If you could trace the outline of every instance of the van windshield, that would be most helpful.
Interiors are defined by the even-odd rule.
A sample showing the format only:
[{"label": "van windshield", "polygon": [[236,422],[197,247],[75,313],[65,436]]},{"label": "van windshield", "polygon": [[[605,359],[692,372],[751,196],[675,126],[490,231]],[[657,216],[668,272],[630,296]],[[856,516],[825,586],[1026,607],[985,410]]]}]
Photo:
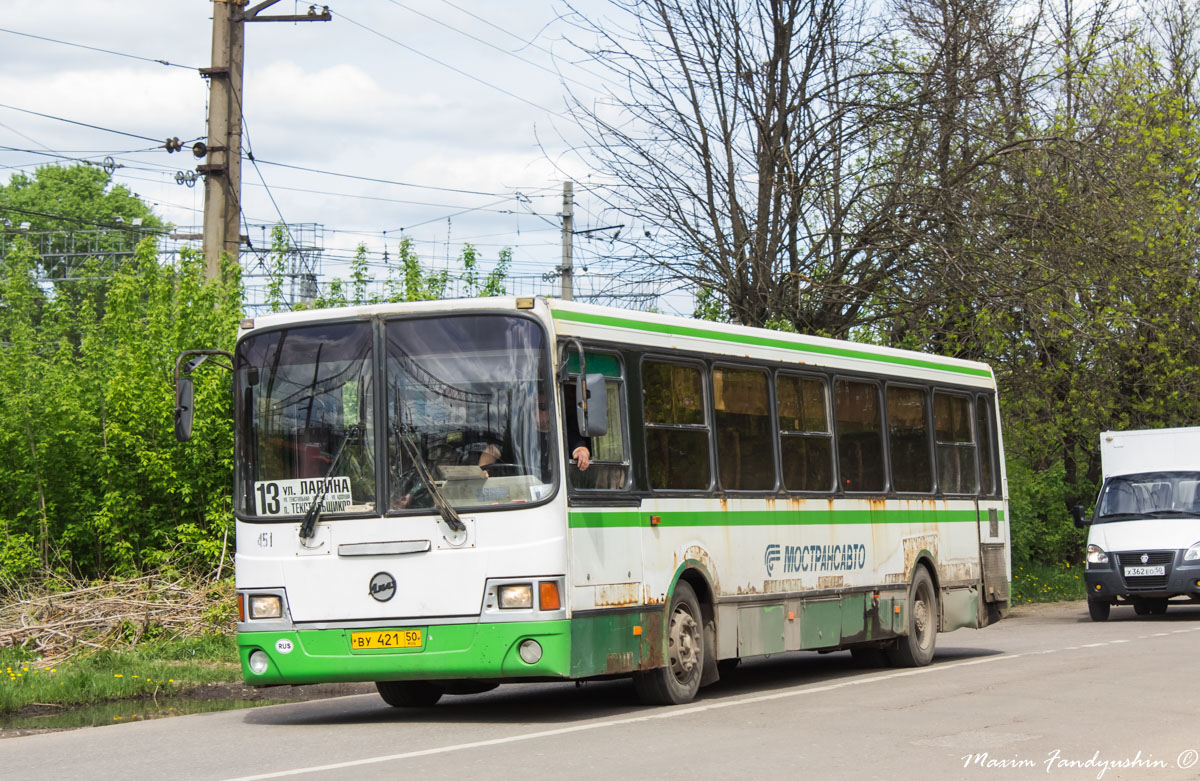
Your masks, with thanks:
[{"label": "van windshield", "polygon": [[1109,522],[1141,517],[1200,516],[1200,472],[1154,472],[1119,476],[1108,479],[1102,488],[1097,507],[1096,523]]}]

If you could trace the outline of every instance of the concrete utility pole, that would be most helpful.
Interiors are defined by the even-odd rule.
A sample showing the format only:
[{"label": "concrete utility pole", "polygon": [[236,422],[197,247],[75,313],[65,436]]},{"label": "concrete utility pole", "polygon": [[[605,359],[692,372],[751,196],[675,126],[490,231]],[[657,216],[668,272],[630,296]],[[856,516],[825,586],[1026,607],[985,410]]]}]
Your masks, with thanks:
[{"label": "concrete utility pole", "polygon": [[568,301],[573,299],[573,273],[572,262],[573,240],[573,182],[564,180],[563,187],[562,232],[562,262],[560,267],[561,279],[561,299]]},{"label": "concrete utility pole", "polygon": [[236,261],[243,239],[240,233],[241,211],[241,147],[243,106],[244,22],[328,21],[332,18],[327,6],[318,14],[314,5],[305,15],[260,16],[261,11],[275,4],[279,0],[265,0],[243,11],[249,0],[213,0],[212,67],[199,69],[210,81],[210,91],[207,144],[198,144],[192,149],[197,158],[208,157],[207,162],[196,167],[205,177],[205,201],[203,243],[207,276],[212,279],[220,275],[220,254],[225,251]]}]

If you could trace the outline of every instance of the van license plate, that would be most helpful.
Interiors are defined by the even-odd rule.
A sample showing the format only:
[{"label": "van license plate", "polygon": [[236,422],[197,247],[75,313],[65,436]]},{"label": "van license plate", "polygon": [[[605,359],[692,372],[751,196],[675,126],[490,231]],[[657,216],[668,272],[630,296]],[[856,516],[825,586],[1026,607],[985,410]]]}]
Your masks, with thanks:
[{"label": "van license plate", "polygon": [[1124,573],[1125,577],[1160,576],[1165,575],[1165,566],[1162,565],[1158,566],[1140,566],[1124,567]]},{"label": "van license plate", "polygon": [[351,647],[355,650],[364,650],[410,648],[422,646],[422,633],[420,629],[402,629],[400,630],[364,632],[351,632]]}]

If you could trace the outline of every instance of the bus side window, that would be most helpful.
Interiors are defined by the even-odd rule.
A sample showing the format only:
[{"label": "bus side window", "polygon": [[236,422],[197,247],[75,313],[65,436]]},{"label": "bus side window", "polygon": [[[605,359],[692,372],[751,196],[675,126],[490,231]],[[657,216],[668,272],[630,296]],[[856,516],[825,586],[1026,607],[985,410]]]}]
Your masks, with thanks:
[{"label": "bus side window", "polygon": [[991,424],[994,419],[990,399],[981,396],[976,399],[976,428],[979,447],[980,481],[980,495],[989,496],[996,494],[994,459],[994,441]]},{"label": "bus side window", "polygon": [[829,491],[833,489],[832,440],[826,398],[826,383],[820,379],[778,374],[776,381],[776,391],[780,438],[781,462],[784,488],[789,491]]},{"label": "bus side window", "polygon": [[929,493],[934,490],[927,391],[920,388],[898,386],[889,384],[886,389],[886,398],[889,450],[893,489],[898,492]]},{"label": "bus side window", "polygon": [[[571,488],[579,490],[625,490],[628,486],[630,471],[630,462],[625,433],[625,413],[622,396],[623,382],[612,377],[606,377],[604,385],[607,402],[608,425],[606,434],[590,438],[591,464],[585,472],[572,465],[567,469]],[[567,415],[575,414],[572,407],[574,386],[567,386],[567,403],[564,407]]]},{"label": "bus side window", "polygon": [[642,386],[647,463],[651,488],[673,490],[708,490],[711,485],[711,470],[708,441],[709,437],[705,405],[703,377],[699,368],[692,366],[648,361],[642,365]]},{"label": "bus side window", "polygon": [[712,372],[718,468],[721,487],[726,490],[771,490],[775,488],[775,471],[767,372],[759,370],[724,368],[715,368]]},{"label": "bus side window", "polygon": [[934,392],[934,414],[937,448],[937,471],[941,491],[945,494],[975,494],[978,488],[975,464],[976,447],[972,429],[971,400],[965,396],[940,392]]},{"label": "bus side window", "polygon": [[838,379],[835,383],[835,407],[839,472],[842,490],[853,492],[865,492],[882,493],[886,487],[883,453],[882,418],[878,387],[875,383]]}]

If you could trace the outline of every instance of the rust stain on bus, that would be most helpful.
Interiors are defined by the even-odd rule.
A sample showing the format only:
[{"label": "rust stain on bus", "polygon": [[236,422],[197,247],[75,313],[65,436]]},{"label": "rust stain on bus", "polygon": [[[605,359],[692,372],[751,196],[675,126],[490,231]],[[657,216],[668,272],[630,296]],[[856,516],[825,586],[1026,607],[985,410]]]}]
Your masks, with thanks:
[{"label": "rust stain on bus", "polygon": [[638,604],[638,582],[599,585],[595,587],[595,606],[600,607],[623,607]]},{"label": "rust stain on bus", "polygon": [[655,669],[662,666],[665,658],[664,653],[664,642],[663,615],[661,611],[644,616],[644,621],[638,669],[643,670]]}]

